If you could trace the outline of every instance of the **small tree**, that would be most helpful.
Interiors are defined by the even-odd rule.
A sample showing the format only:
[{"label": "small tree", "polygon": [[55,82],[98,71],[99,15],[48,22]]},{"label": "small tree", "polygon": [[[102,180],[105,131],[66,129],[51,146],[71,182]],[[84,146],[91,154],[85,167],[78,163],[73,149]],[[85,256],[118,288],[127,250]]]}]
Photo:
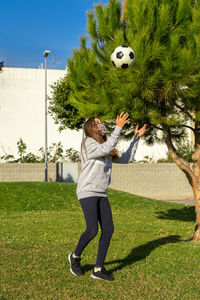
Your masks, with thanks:
[{"label": "small tree", "polygon": [[[70,93],[68,97],[69,103],[77,109],[81,117],[86,118],[93,115],[98,116],[105,120],[112,120],[121,111],[129,111],[131,119],[131,127],[138,123],[145,123],[149,124],[145,139],[147,143],[163,142],[167,145],[170,157],[186,175],[193,189],[195,200],[196,222],[194,240],[200,241],[200,92],[200,0],[127,0],[122,17],[121,1],[115,0],[110,0],[108,4],[104,6],[100,3],[95,5],[93,10],[88,12],[88,30],[91,46],[87,46],[85,37],[81,37],[80,49],[75,49],[72,56],[68,62]],[[136,52],[136,61],[133,67],[127,70],[118,70],[113,67],[110,60],[111,53],[118,45],[129,45]],[[176,146],[187,137],[187,129],[193,132],[195,143],[192,158],[192,166],[178,153]]]},{"label": "small tree", "polygon": [[84,120],[79,114],[77,109],[69,103],[69,95],[71,90],[69,82],[68,76],[67,74],[64,78],[59,80],[51,86],[52,90],[52,96],[48,98],[50,99],[49,111],[55,121],[55,123],[60,125],[59,130],[61,131],[66,128],[73,129],[77,130],[80,129],[84,121]]},{"label": "small tree", "polygon": [[0,62],[0,71],[1,73],[3,66],[4,68],[4,62]]},{"label": "small tree", "polygon": [[17,143],[18,152],[19,156],[19,160],[20,162],[24,162],[24,158],[26,155],[26,151],[27,147],[25,143],[23,141],[21,137],[20,139]]}]

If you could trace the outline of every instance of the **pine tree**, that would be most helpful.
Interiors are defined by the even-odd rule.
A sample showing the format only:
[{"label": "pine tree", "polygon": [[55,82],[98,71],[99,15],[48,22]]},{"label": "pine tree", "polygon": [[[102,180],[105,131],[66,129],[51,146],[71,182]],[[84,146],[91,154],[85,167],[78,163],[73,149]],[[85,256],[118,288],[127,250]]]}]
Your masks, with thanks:
[{"label": "pine tree", "polygon": [[[94,5],[94,10],[87,12],[88,22],[87,30],[89,35],[89,45],[86,36],[81,37],[80,49],[75,49],[68,63],[70,87],[69,101],[78,111],[81,117],[86,118],[93,116],[98,116],[105,120],[113,120],[120,111],[128,111],[131,119],[131,125],[148,123],[148,129],[145,139],[148,144],[159,142],[166,143],[171,158],[186,175],[193,189],[195,198],[196,223],[194,235],[194,240],[200,241],[200,92],[200,0],[127,0],[122,14],[121,0],[109,0],[108,4],[104,6],[100,3]],[[136,61],[132,68],[124,70],[118,70],[113,67],[110,60],[111,53],[118,45],[127,45],[134,49],[136,56]],[[192,159],[194,164],[190,165],[178,152],[176,146],[187,137],[187,129],[193,133],[195,142]]]}]

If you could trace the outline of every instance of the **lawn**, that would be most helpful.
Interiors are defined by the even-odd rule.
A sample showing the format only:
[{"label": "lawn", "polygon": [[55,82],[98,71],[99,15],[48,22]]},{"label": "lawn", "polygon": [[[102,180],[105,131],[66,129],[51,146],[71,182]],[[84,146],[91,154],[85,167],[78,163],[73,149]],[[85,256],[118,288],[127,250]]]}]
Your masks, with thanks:
[{"label": "lawn", "polygon": [[115,282],[107,282],[95,280],[90,277],[96,258],[97,249],[100,232],[84,251],[82,257],[82,265],[85,271],[85,275],[81,277],[73,276],[69,270],[68,254],[73,250],[85,226],[82,210],[76,197],[74,184],[58,183],[0,183],[0,212],[1,287],[0,300],[47,299],[88,299],[157,299],[200,299],[200,245],[192,241],[195,221],[194,207],[158,201],[110,189],[108,193],[112,209],[115,228],[106,260],[105,267],[113,272]]}]

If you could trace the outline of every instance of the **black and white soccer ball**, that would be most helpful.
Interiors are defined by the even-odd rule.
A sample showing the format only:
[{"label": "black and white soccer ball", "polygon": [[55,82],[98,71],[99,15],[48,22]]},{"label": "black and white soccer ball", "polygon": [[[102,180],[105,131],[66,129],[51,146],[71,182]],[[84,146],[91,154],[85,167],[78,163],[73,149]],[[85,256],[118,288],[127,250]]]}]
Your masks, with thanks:
[{"label": "black and white soccer ball", "polygon": [[119,46],[112,52],[111,56],[111,60],[114,67],[121,69],[126,69],[132,66],[135,60],[135,54],[133,50],[133,49],[128,46]]}]

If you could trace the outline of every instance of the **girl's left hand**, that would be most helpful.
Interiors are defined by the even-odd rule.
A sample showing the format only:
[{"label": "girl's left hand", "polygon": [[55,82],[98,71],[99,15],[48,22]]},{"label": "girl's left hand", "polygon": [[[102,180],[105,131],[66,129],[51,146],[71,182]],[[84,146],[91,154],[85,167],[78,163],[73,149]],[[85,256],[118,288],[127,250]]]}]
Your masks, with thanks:
[{"label": "girl's left hand", "polygon": [[146,133],[146,128],[147,124],[144,124],[142,128],[138,130],[139,125],[136,126],[135,131],[135,137],[142,137],[140,136],[144,135],[145,131]]}]

